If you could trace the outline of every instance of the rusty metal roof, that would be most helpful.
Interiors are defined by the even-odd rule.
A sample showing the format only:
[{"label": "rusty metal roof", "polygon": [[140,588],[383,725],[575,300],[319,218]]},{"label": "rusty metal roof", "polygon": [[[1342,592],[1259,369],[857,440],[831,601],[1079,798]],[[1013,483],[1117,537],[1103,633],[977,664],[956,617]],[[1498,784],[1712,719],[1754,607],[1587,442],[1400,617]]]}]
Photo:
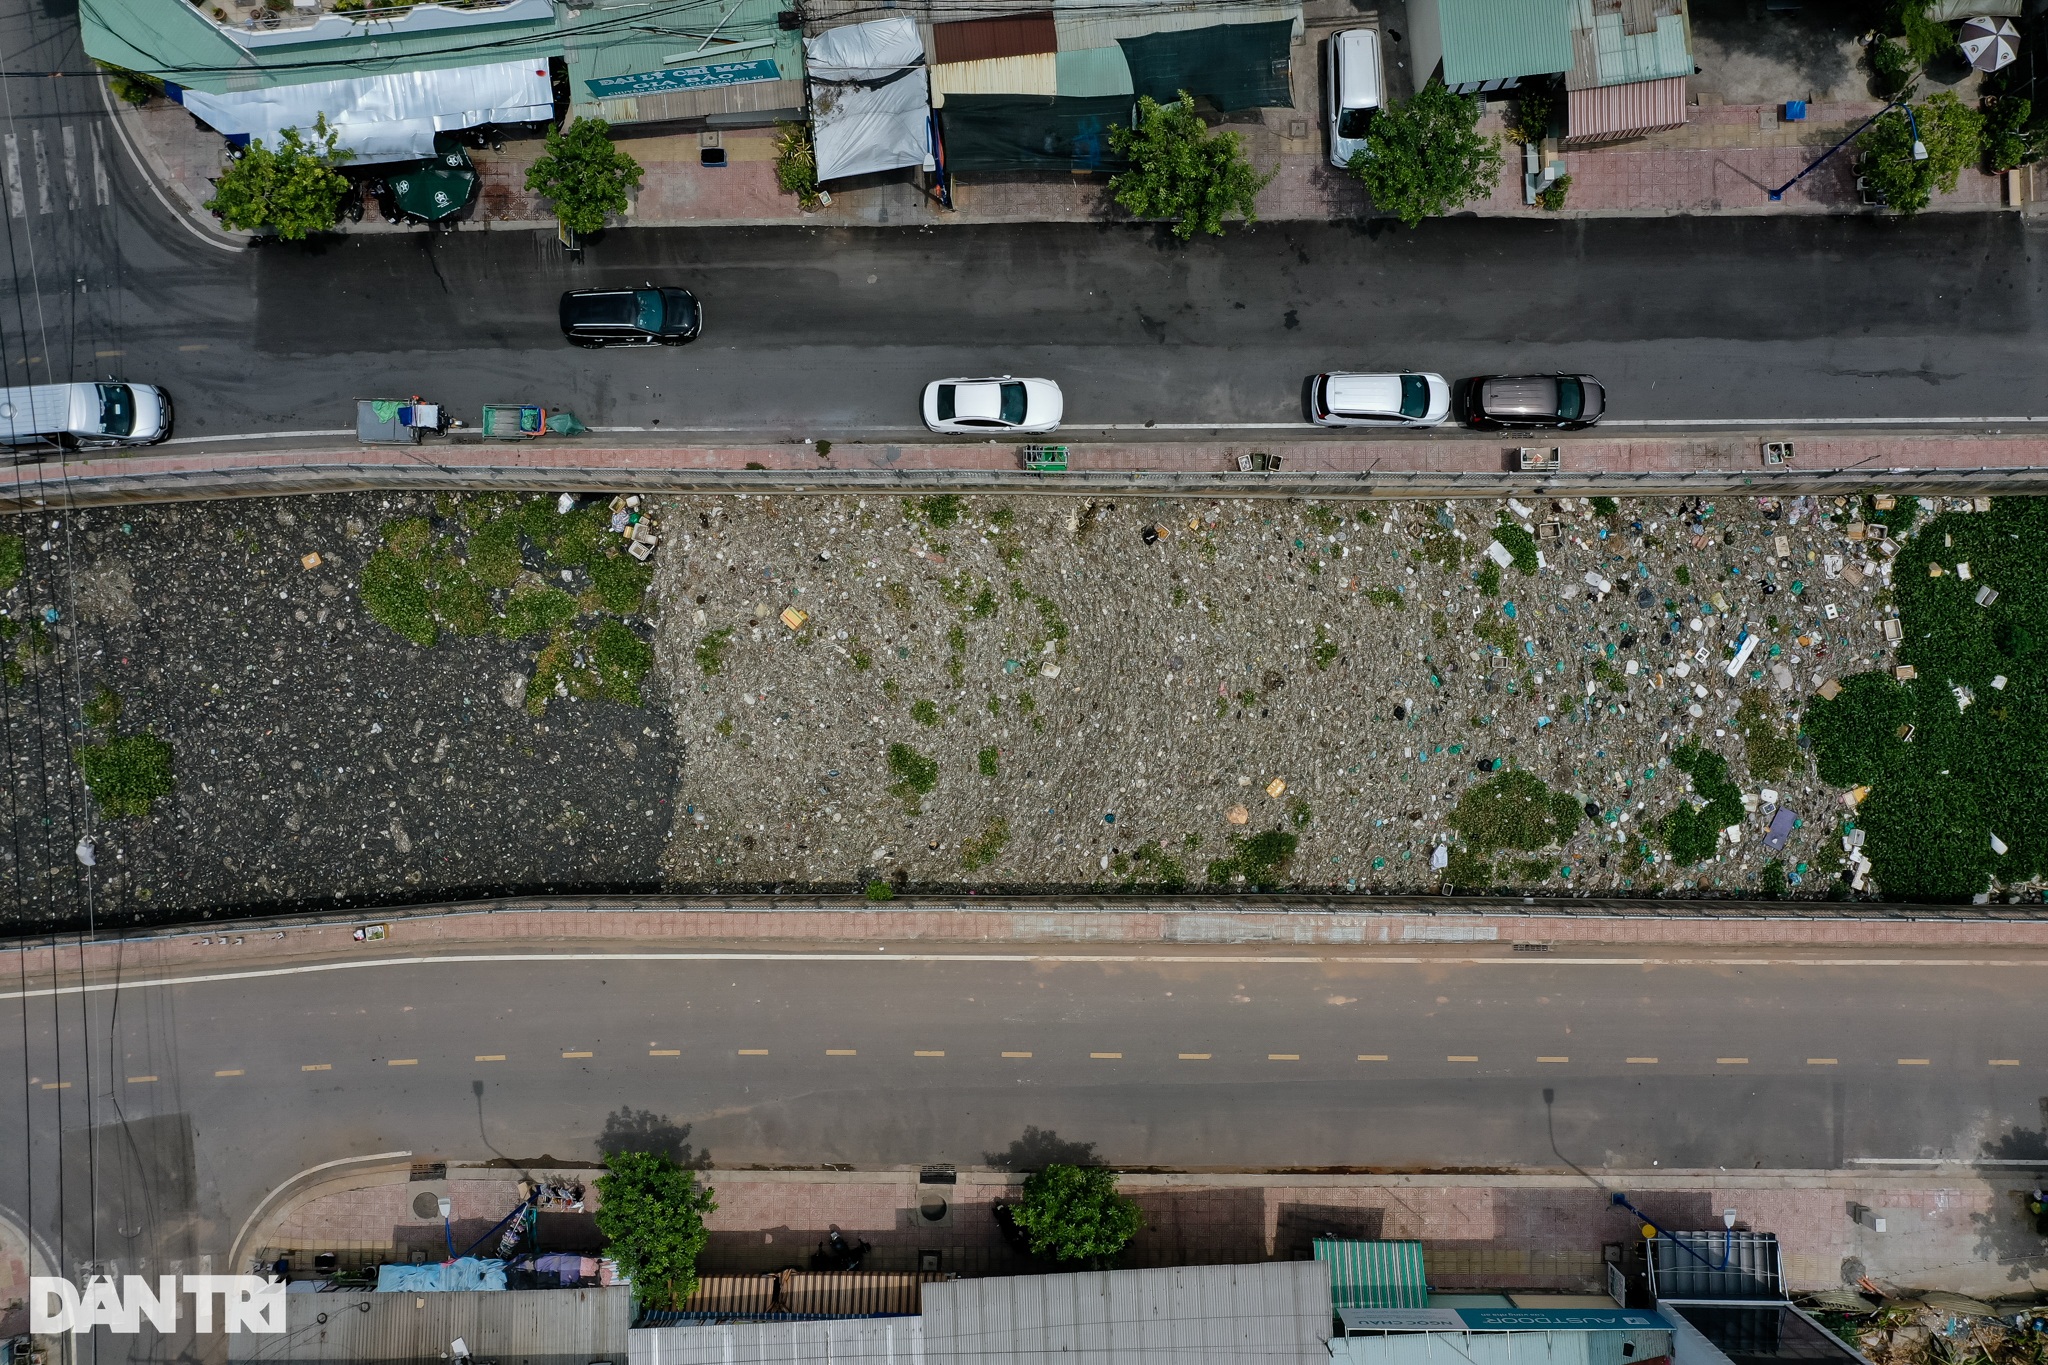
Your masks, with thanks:
[{"label": "rusty metal roof", "polygon": [[1052,9],[1045,9],[1020,14],[933,24],[932,29],[933,61],[942,64],[1051,53],[1059,48]]}]

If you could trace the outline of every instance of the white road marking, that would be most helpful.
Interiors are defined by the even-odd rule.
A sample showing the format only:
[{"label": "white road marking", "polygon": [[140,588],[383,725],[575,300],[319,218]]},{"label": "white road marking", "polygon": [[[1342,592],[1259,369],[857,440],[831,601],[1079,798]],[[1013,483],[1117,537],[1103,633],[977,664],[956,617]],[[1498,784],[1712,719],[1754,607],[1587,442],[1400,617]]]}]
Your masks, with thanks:
[{"label": "white road marking", "polygon": [[1061,430],[1104,431],[1182,430],[1187,431],[1225,430],[1230,431],[1281,431],[1285,430],[1310,431],[1318,429],[1313,424],[1304,422],[1137,422],[1115,423],[1081,423],[1063,424]]},{"label": "white road marking", "polygon": [[10,217],[21,218],[25,216],[25,203],[22,185],[20,160],[17,136],[11,132],[0,138],[0,144],[4,144],[6,188]]},{"label": "white road marking", "polygon": [[[173,205],[144,165],[114,105],[108,80],[102,78],[97,82],[102,105],[127,153],[136,173],[161,205],[186,231],[202,242],[217,249],[237,253],[245,249],[246,239],[239,241],[225,240],[210,233]],[[95,125],[95,137],[99,131]]]},{"label": "white road marking", "polygon": [[38,215],[49,215],[53,210],[47,149],[42,130],[32,128],[31,137],[38,194]]},{"label": "white road marking", "polygon": [[107,206],[110,202],[110,186],[105,164],[102,126],[96,123],[89,126],[92,156],[92,171],[94,190],[94,202],[96,206]]},{"label": "white road marking", "polygon": [[0,992],[0,1001],[102,993],[122,989],[204,984],[399,966],[513,963],[606,962],[809,962],[1030,964],[1176,964],[1348,966],[1668,967],[1961,968],[2039,968],[2033,959],[1782,958],[1760,957],[1599,957],[1577,958],[1296,955],[1210,955],[1199,952],[1177,954],[947,953],[905,953],[709,951],[704,952],[534,953],[415,955],[165,977]]},{"label": "white road marking", "polygon": [[1980,427],[2014,424],[2048,423],[2048,416],[1941,417],[1937,416],[1903,417],[1775,418],[1679,419],[1610,419],[1601,423],[1601,427],[1744,427],[1765,428],[1811,426],[1872,427],[1895,426],[1959,425]]},{"label": "white road marking", "polygon": [[1957,1158],[1892,1158],[1860,1157],[1850,1159],[1850,1164],[1867,1165],[1891,1165],[1904,1166],[1923,1165],[1932,1166],[1949,1165],[1971,1167],[1999,1167],[2048,1168],[2048,1159],[1979,1159]]},{"label": "white road marking", "polygon": [[73,210],[79,209],[81,191],[78,167],[77,145],[74,126],[66,124],[61,127],[64,178],[67,192],[67,208]]},{"label": "white road marking", "polygon": [[333,429],[329,430],[314,430],[171,438],[161,444],[169,445],[232,441],[243,441],[313,437],[347,436],[356,434],[353,429]]}]

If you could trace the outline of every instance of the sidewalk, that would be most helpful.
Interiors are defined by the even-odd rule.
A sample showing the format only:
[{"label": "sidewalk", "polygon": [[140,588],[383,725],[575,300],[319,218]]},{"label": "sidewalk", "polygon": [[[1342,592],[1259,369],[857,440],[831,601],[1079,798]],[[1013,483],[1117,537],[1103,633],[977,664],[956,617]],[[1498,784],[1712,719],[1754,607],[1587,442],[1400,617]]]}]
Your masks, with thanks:
[{"label": "sidewalk", "polygon": [[[79,944],[18,944],[0,950],[0,976],[71,986],[84,978],[138,980],[198,971],[248,971],[315,962],[547,947],[588,952],[706,951],[737,944],[756,950],[892,944],[942,951],[952,944],[1027,953],[1201,952],[1246,944],[1282,955],[1323,952],[1370,957],[1386,951],[1416,962],[1435,956],[1506,956],[1522,945],[1628,953],[1763,951],[1799,954],[1938,951],[1960,957],[2048,948],[2048,919],[2039,906],[1939,910],[1857,904],[1836,915],[1825,901],[1772,905],[1679,900],[1643,902],[1486,901],[1420,898],[1334,902],[1304,898],[1293,907],[1219,899],[1203,903],[1129,900],[1012,902],[997,897],[915,901],[878,909],[863,901],[795,897],[753,904],[650,896],[593,899],[533,898],[134,932]],[[370,923],[386,928],[382,941],[357,942],[353,932]]]},{"label": "sidewalk", "polygon": [[[343,442],[341,433],[322,435],[293,450],[225,440],[211,451],[200,443],[72,456],[0,470],[0,504],[42,505],[62,495],[81,505],[159,493],[171,497],[322,491],[342,487],[416,485],[453,487],[483,481],[547,480],[612,470],[649,489],[693,486],[692,475],[731,476],[733,492],[751,485],[788,492],[790,473],[815,477],[815,490],[910,491],[902,485],[923,474],[989,474],[1025,482],[1032,491],[1084,493],[1106,490],[1086,484],[1087,475],[1165,475],[1202,485],[1171,490],[1192,496],[1315,496],[1317,475],[1375,479],[1341,489],[1347,496],[1499,496],[1518,489],[1565,493],[1577,488],[1628,495],[1738,488],[1773,493],[1830,491],[1845,476],[1859,487],[1904,489],[1898,476],[1996,471],[1996,486],[1951,491],[2027,493],[2023,471],[2048,471],[2048,435],[1833,435],[1760,427],[1713,437],[1532,436],[1563,451],[1558,475],[1511,475],[1515,436],[1458,434],[1382,440],[1246,439],[1070,444],[1070,477],[1021,475],[1014,444],[896,444],[832,439],[828,456],[811,444],[669,445],[659,433],[596,433],[582,444],[434,442],[415,447],[375,447]],[[1762,466],[1761,440],[1794,437],[1794,463],[1774,469]],[[1236,459],[1257,450],[1281,457],[1284,474],[1239,474]]]},{"label": "sidewalk", "polygon": [[[1883,106],[1866,100],[1812,105],[1804,123],[1781,124],[1777,105],[1694,105],[1687,126],[1622,143],[1561,153],[1572,182],[1567,206],[1555,215],[1523,204],[1523,148],[1505,136],[1504,105],[1491,103],[1480,129],[1504,136],[1502,173],[1496,192],[1462,211],[1480,216],[1553,218],[1719,214],[1877,213],[1857,201],[1851,151],[1845,150],[1774,205],[1766,195]],[[774,129],[722,130],[727,165],[702,167],[698,133],[642,135],[621,127],[619,142],[646,170],[625,225],[645,227],[807,225],[829,227],[1121,220],[1099,177],[1051,176],[964,180],[956,184],[954,209],[942,209],[907,182],[834,189],[831,204],[807,214],[774,183]],[[1319,124],[1317,79],[1297,76],[1296,109],[1265,109],[1255,123],[1231,123],[1254,165],[1275,175],[1257,201],[1262,222],[1363,218],[1370,207],[1362,185],[1328,163]],[[122,103],[118,115],[154,178],[206,230],[233,241],[201,207],[224,163],[224,143],[177,105],[159,98],[140,110]],[[554,221],[541,201],[524,188],[525,173],[545,145],[536,138],[471,153],[483,183],[477,208],[461,229],[554,230]],[[1936,195],[1930,212],[2009,209],[2002,178],[1966,170],[1954,193]],[[341,224],[344,233],[425,231],[386,225],[372,212],[361,224]]]},{"label": "sidewalk", "polygon": [[[1678,1230],[1719,1227],[1722,1210],[1733,1207],[1744,1227],[1778,1234],[1788,1285],[1795,1293],[1840,1288],[1862,1274],[1888,1290],[1939,1289],[1997,1299],[2048,1287],[2048,1258],[2022,1211],[2031,1182],[2025,1173],[1946,1171],[1940,1173],[1601,1171],[1606,1188],[1578,1175],[1123,1175],[1119,1187],[1142,1207],[1146,1224],[1124,1259],[1129,1267],[1306,1259],[1314,1236],[1421,1240],[1433,1289],[1602,1291],[1603,1246],[1635,1237],[1633,1217],[1610,1204],[1608,1189],[1623,1190],[1650,1216]],[[1032,1269],[1002,1239],[989,1206],[1016,1196],[1023,1177],[998,1170],[962,1169],[955,1184],[921,1184],[917,1170],[842,1172],[711,1170],[702,1175],[719,1203],[699,1266],[702,1273],[759,1273],[804,1266],[831,1226],[874,1245],[864,1269],[916,1270],[921,1252],[939,1251],[943,1270],[969,1276],[1015,1274]],[[247,1264],[266,1264],[287,1253],[301,1274],[318,1252],[335,1252],[346,1264],[420,1252],[430,1261],[446,1256],[441,1220],[415,1218],[406,1166],[314,1185],[280,1204],[235,1249]],[[451,1164],[444,1187],[455,1204],[457,1248],[476,1240],[518,1202],[517,1177],[567,1177],[586,1184],[586,1211],[597,1207],[594,1169],[487,1170]],[[1851,1219],[1853,1203],[1886,1220],[1884,1233]],[[946,1202],[936,1221],[927,1216],[934,1194]]]}]

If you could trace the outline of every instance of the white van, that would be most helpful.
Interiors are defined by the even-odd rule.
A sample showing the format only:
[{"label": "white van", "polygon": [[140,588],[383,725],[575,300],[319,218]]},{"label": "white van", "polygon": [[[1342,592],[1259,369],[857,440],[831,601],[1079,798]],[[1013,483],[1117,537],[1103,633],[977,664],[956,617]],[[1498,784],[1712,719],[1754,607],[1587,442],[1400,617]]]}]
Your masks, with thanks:
[{"label": "white van", "polygon": [[0,389],[0,447],[19,447],[49,444],[75,449],[153,444],[170,436],[172,408],[168,395],[158,386],[109,381],[43,385]]},{"label": "white van", "polygon": [[1328,40],[1327,53],[1330,160],[1333,166],[1346,169],[1357,152],[1364,150],[1367,125],[1384,100],[1380,40],[1377,29],[1359,28],[1339,31]]}]

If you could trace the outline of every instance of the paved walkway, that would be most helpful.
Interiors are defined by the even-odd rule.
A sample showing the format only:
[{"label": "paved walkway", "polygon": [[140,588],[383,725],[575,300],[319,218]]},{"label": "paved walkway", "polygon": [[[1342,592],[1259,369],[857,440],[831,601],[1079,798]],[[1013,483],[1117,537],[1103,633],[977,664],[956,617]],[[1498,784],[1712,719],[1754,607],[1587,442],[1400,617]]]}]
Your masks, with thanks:
[{"label": "paved walkway", "polygon": [[[1766,195],[1883,106],[1862,101],[1812,105],[1804,123],[1781,124],[1776,105],[1695,105],[1685,127],[1613,145],[1547,152],[1561,157],[1573,181],[1562,217],[1872,212],[1860,205],[1854,183],[1853,150],[1846,150],[1775,205]],[[1121,217],[1097,177],[1050,176],[961,181],[951,210],[942,209],[908,182],[840,189],[829,205],[807,214],[774,183],[774,129],[725,130],[720,136],[727,165],[703,167],[698,133],[640,136],[621,128],[621,143],[646,169],[626,223],[641,226],[812,224],[834,226],[1111,220]],[[1257,201],[1262,221],[1362,218],[1370,206],[1360,183],[1328,164],[1319,124],[1316,61],[1296,60],[1295,108],[1264,110],[1256,122],[1233,124],[1254,164],[1274,176]],[[224,163],[224,143],[179,106],[161,98],[141,109],[120,105],[122,125],[153,176],[196,226],[228,238],[202,207]],[[483,183],[477,208],[463,229],[554,229],[545,204],[523,187],[526,171],[544,147],[537,139],[472,153]],[[1465,210],[1482,216],[1553,217],[1523,203],[1523,147],[1506,139],[1503,170],[1495,193]],[[1970,211],[2008,208],[2003,179],[1970,169],[1953,193],[1936,195],[1933,211]],[[1505,136],[1505,105],[1493,103],[1481,128]],[[385,226],[373,212],[348,233],[424,230]]]},{"label": "paved walkway", "polygon": [[[1439,1289],[1507,1289],[1597,1292],[1604,1287],[1602,1247],[1633,1237],[1633,1218],[1610,1203],[1609,1189],[1625,1190],[1648,1215],[1675,1229],[1715,1228],[1731,1206],[1743,1226],[1779,1235],[1789,1285],[1800,1292],[1843,1287],[1846,1266],[1890,1290],[1934,1288],[2004,1298],[2048,1285],[2048,1257],[2022,1212],[2031,1181],[2025,1173],[1949,1170],[1938,1173],[1840,1172],[1600,1172],[1607,1186],[1577,1175],[1124,1175],[1119,1184],[1143,1209],[1146,1224],[1125,1259],[1132,1267],[1304,1259],[1316,1235],[1422,1240],[1430,1285]],[[915,1170],[844,1172],[711,1170],[704,1177],[719,1200],[700,1268],[706,1274],[800,1269],[833,1224],[850,1240],[872,1242],[868,1270],[915,1270],[920,1251],[940,1251],[943,1269],[969,1276],[1029,1270],[1003,1242],[989,1206],[1015,1196],[1022,1177],[999,1171],[961,1170],[954,1185],[922,1185]],[[370,1261],[418,1248],[431,1260],[445,1255],[441,1221],[414,1217],[407,1168],[395,1167],[310,1186],[277,1205],[238,1250],[253,1262],[289,1251],[298,1267],[323,1250]],[[457,1246],[478,1238],[517,1203],[516,1172],[453,1166],[444,1184],[455,1205]],[[596,1170],[535,1167],[528,1174],[582,1181],[594,1211]],[[1887,1224],[1883,1233],[1850,1217],[1850,1205],[1863,1205]],[[936,1222],[920,1210],[934,1193],[947,1202]]]},{"label": "paved walkway", "polygon": [[[69,479],[71,496],[89,499],[92,485],[169,488],[192,480],[283,479],[295,473],[368,474],[388,469],[394,483],[428,481],[466,471],[742,472],[751,469],[833,476],[951,472],[1018,473],[1018,451],[1009,444],[893,444],[834,441],[826,457],[807,444],[741,446],[664,443],[660,434],[599,434],[577,443],[460,444],[438,440],[415,447],[369,447],[318,436],[282,450],[231,442],[83,455],[0,469],[0,503],[57,499]],[[2048,471],[2048,435],[1817,435],[1761,429],[1718,437],[1535,437],[1562,449],[1560,473],[1543,484],[1565,490],[1578,477],[1711,474],[1771,484],[1769,491],[1796,491],[1802,477],[1862,469],[1879,485],[1886,476],[1922,471]],[[1201,440],[1070,445],[1070,469],[1078,474],[1151,472],[1236,479],[1236,457],[1258,450],[1280,456],[1286,475],[1499,476],[1511,465],[1515,437],[1455,435],[1379,441]],[[1796,446],[1792,465],[1766,470],[1760,440],[1788,436]],[[1249,492],[1274,481],[1256,474],[1233,486]],[[282,482],[253,491],[292,491]]]},{"label": "paved walkway", "polygon": [[[1598,902],[1437,900],[1442,910],[1414,902],[1297,902],[1294,908],[1216,900],[1007,903],[999,898],[909,902],[900,907],[802,898],[738,903],[648,896],[566,900],[535,898],[239,923],[232,930],[197,926],[144,931],[92,941],[32,942],[0,949],[0,978],[73,986],[86,980],[173,977],[200,971],[260,971],[312,962],[563,947],[593,952],[692,951],[742,944],[763,948],[853,944],[999,947],[1009,952],[1186,950],[1245,945],[1283,954],[1313,950],[1431,956],[1503,955],[1523,944],[1624,954],[1688,949],[1791,952],[1803,957],[1837,951],[1970,953],[2048,948],[2048,917],[2039,906],[1938,909],[1859,904],[1836,911],[1826,903],[1617,902],[1603,913]],[[356,941],[355,931],[379,925],[380,940]]]}]

